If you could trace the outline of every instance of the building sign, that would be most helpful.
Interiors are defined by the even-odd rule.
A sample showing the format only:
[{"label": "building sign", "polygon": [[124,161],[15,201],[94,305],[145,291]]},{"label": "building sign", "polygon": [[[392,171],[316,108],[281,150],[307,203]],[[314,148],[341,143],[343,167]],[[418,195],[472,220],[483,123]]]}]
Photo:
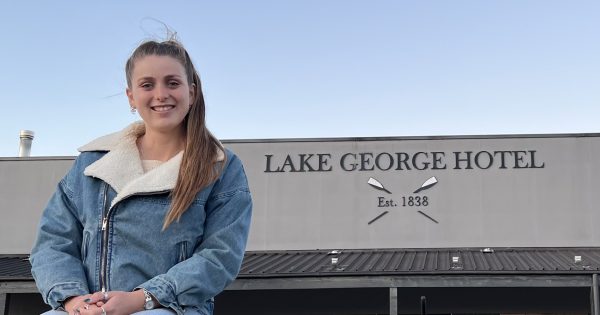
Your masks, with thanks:
[{"label": "building sign", "polygon": [[[372,171],[376,170],[385,171],[403,171],[444,170],[449,167],[453,169],[488,169],[492,168],[507,169],[544,168],[544,162],[536,162],[536,150],[516,150],[514,151],[483,151],[475,152],[471,151],[457,152],[417,152],[413,153],[399,152],[390,153],[386,152],[365,152],[355,153],[351,152],[342,154],[337,163],[332,160],[332,153],[314,153],[286,154],[284,158],[276,157],[272,154],[265,155],[265,173],[282,172],[326,172],[333,171],[334,164],[344,171]],[[447,156],[451,156],[449,164]]]},{"label": "building sign", "polygon": [[[504,150],[500,151],[493,151],[415,152],[351,152],[343,153],[335,162],[331,153],[309,153],[289,154],[279,157],[272,154],[265,155],[265,173],[333,172],[335,167],[346,172],[394,171],[412,171],[445,170],[449,168],[456,170],[486,170],[491,168],[503,170],[510,169],[541,169],[545,167],[545,163],[536,158],[536,150]],[[438,182],[436,177],[431,177],[412,194],[400,196],[395,200],[388,196],[377,196],[377,207],[382,208],[410,207],[421,208],[417,212],[435,223],[440,223],[423,211],[430,205],[430,196],[416,194],[431,187]],[[366,182],[376,189],[392,194],[377,180],[371,177]],[[386,209],[367,223],[371,224],[390,212]]]},{"label": "building sign", "polygon": [[226,143],[244,161],[255,203],[249,250],[262,250],[333,248],[403,248],[527,246],[600,246],[600,233],[593,228],[591,222],[600,222],[600,211],[596,210],[600,200],[600,195],[593,190],[600,185],[600,137],[558,136],[513,137],[471,137],[369,139],[288,141]]}]

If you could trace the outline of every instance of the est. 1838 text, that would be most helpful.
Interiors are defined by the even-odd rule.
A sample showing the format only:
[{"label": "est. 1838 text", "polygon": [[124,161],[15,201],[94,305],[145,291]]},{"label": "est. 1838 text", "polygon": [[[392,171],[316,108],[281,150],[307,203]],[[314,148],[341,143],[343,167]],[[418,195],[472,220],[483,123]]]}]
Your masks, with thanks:
[{"label": "est. 1838 text", "polygon": [[395,207],[399,206],[406,207],[425,207],[429,206],[430,202],[428,196],[402,196],[399,202],[390,198],[389,199],[384,197],[378,197],[378,207]]}]

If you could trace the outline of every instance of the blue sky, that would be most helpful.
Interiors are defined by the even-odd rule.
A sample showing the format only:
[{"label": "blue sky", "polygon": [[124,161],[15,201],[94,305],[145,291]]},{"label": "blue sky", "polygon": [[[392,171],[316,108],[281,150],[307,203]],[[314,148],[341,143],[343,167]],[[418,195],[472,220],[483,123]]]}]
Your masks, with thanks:
[{"label": "blue sky", "polygon": [[351,0],[225,1],[35,1],[23,0],[0,2],[0,37],[3,41],[0,51],[0,156],[15,156],[18,152],[18,130],[29,129],[37,132],[31,155],[76,155],[76,148],[101,135],[119,130],[138,118],[130,114],[125,94],[124,62],[138,43],[147,38],[164,38],[165,31],[155,18],[169,25],[184,43],[200,72],[207,105],[208,126],[220,139],[234,139],[438,135],[600,132],[600,1],[524,0],[355,1]]}]

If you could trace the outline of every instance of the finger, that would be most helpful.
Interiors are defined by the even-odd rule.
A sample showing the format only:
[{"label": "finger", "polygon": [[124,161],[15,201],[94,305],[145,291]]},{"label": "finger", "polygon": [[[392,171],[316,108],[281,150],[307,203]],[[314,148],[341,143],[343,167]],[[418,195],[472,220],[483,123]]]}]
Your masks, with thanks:
[{"label": "finger", "polygon": [[78,315],[83,314],[81,313],[85,310],[83,306],[84,305],[78,305],[74,308],[73,309],[73,313],[74,315]]},{"label": "finger", "polygon": [[90,306],[90,305],[84,302],[85,300],[83,302],[77,305],[76,310],[80,313],[84,311],[84,310],[88,310]]},{"label": "finger", "polygon": [[109,296],[108,292],[104,292],[100,291],[101,292],[96,292],[94,293],[89,297],[90,301],[86,303],[93,304],[94,304],[100,301],[105,301],[105,297],[107,299]]},{"label": "finger", "polygon": [[105,302],[101,301],[100,301],[95,304],[97,307],[101,307],[101,306],[105,305]]},{"label": "finger", "polygon": [[77,315],[81,314],[82,309],[83,311],[83,306],[87,304],[81,304],[81,303],[77,305],[73,308],[73,314]]},{"label": "finger", "polygon": [[99,291],[88,296],[84,301],[86,303],[90,304],[94,304],[98,301],[102,299],[102,295]]},{"label": "finger", "polygon": [[112,299],[100,306],[97,306],[101,309],[99,314],[102,314],[102,309],[104,309],[106,313],[111,313],[115,311],[119,307],[116,305],[119,305],[124,302],[123,301],[122,299]]},{"label": "finger", "polygon": [[101,314],[101,312],[99,308],[94,305],[88,305],[88,309],[85,309],[81,311],[81,315],[92,315]]},{"label": "finger", "polygon": [[85,296],[82,296],[82,302],[88,304],[93,304],[92,300],[92,296],[93,295],[89,294]]}]

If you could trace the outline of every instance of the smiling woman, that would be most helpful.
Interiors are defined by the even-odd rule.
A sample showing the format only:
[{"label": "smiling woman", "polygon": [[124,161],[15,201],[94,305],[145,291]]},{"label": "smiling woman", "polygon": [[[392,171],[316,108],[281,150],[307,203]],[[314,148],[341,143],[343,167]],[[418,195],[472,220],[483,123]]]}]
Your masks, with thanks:
[{"label": "smiling woman", "polygon": [[151,312],[155,314],[212,314],[214,296],[223,290],[238,274],[245,249],[250,222],[252,204],[246,176],[240,160],[222,145],[206,128],[204,101],[199,77],[187,52],[178,41],[172,39],[163,42],[147,41],[136,49],[126,63],[127,93],[131,112],[138,112],[143,121],[133,124],[119,132],[99,138],[80,148],[81,153],[69,173],[63,178],[43,214],[36,243],[31,255],[32,274],[44,299],[54,310],[47,314],[126,314]]},{"label": "smiling woman", "polygon": [[[188,84],[185,71],[181,63],[174,58],[167,56],[150,55],[137,60],[131,72],[127,90],[128,99],[132,110],[137,110],[146,124],[146,135],[150,138],[165,135],[172,139],[181,139],[180,143],[174,143],[173,145],[180,145],[182,150],[185,131],[182,122],[187,115],[192,105],[195,94],[195,83]],[[163,154],[167,152],[156,152],[152,150],[151,145],[142,136],[140,145],[145,148],[144,152],[150,154]]]}]

